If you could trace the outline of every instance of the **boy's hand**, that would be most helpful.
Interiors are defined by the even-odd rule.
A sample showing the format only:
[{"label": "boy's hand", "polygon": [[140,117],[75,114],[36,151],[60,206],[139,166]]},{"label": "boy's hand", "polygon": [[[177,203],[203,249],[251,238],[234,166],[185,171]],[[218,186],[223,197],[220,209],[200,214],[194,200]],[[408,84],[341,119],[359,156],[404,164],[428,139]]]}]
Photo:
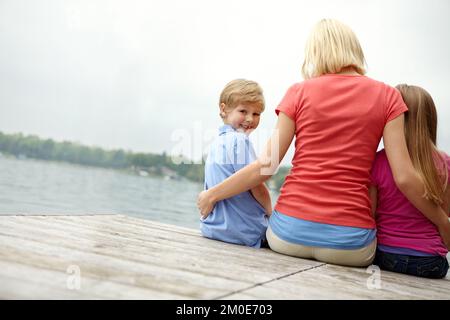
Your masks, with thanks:
[{"label": "boy's hand", "polygon": [[200,212],[200,213],[204,219],[208,217],[208,216],[212,211],[214,207],[215,203],[208,192],[208,190],[203,190],[198,196],[197,202],[197,206]]}]

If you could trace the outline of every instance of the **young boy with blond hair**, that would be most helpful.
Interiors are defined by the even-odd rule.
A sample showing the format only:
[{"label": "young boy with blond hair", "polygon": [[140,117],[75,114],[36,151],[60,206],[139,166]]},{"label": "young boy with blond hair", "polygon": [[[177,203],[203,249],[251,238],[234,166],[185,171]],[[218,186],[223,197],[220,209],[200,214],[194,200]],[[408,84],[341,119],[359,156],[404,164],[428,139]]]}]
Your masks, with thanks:
[{"label": "young boy with blond hair", "polygon": [[[222,91],[219,102],[220,114],[224,124],[219,129],[219,135],[212,144],[205,165],[205,189],[210,188],[226,179],[234,173],[257,159],[248,135],[258,127],[261,114],[264,110],[265,105],[262,88],[256,82],[243,79],[237,79],[228,83]],[[209,238],[231,243],[259,248],[265,245],[265,234],[268,223],[268,218],[272,211],[272,206],[269,191],[263,183],[254,188],[233,197],[218,202],[210,213],[201,217],[201,231],[203,236]]]}]

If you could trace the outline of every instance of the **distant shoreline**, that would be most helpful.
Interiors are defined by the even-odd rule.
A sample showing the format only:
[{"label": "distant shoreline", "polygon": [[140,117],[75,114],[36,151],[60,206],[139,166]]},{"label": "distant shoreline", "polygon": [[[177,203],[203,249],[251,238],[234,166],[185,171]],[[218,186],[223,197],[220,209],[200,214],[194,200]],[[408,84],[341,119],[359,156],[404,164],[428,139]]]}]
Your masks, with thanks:
[{"label": "distant shoreline", "polygon": [[[24,135],[21,133],[11,134],[7,134],[0,132],[0,153],[3,155],[9,155],[15,157],[20,160],[29,158],[39,160],[51,161],[67,163],[84,166],[117,170],[145,177],[149,176],[172,180],[181,180],[185,179],[194,182],[203,183],[204,179],[204,161],[199,164],[191,161],[181,156],[178,160],[179,164],[175,164],[170,156],[166,154],[136,153],[120,149],[114,150],[105,150],[99,147],[91,147],[68,141],[58,142],[51,139],[42,139],[35,135]],[[290,169],[289,167],[280,167],[277,173],[268,182],[269,187],[273,190],[279,190],[283,184],[284,180]]]}]

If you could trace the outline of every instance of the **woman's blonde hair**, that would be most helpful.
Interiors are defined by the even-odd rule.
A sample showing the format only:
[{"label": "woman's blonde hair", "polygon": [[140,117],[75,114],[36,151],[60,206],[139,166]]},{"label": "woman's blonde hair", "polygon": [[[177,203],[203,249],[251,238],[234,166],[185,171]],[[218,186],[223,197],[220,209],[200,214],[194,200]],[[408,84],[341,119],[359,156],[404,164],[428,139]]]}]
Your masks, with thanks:
[{"label": "woman's blonde hair", "polygon": [[346,25],[334,19],[324,19],[317,23],[310,35],[305,48],[305,57],[302,69],[302,74],[304,79],[308,79],[326,74],[337,73],[343,69],[348,67],[352,67],[358,73],[362,75],[366,74],[365,65],[365,60],[363,51],[357,38],[353,31]]},{"label": "woman's blonde hair", "polygon": [[223,103],[229,108],[234,108],[240,103],[259,103],[263,111],[265,107],[265,102],[262,89],[257,82],[249,80],[243,79],[235,79],[228,83],[223,90],[220,97],[219,105]]},{"label": "woman's blonde hair", "polygon": [[445,204],[445,191],[447,187],[448,177],[448,171],[446,162],[443,156],[438,150],[436,146],[437,130],[437,113],[433,99],[427,91],[420,87],[401,84],[396,86],[409,110],[405,114],[405,136],[409,153],[414,167],[421,177],[425,186],[425,192],[424,196],[428,199],[439,205]]}]

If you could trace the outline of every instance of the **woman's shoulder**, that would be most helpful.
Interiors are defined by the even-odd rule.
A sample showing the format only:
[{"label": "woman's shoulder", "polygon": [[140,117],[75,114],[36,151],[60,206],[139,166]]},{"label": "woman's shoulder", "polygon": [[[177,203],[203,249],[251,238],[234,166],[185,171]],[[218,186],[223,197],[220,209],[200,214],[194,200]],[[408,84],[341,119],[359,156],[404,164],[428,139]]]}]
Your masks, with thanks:
[{"label": "woman's shoulder", "polygon": [[368,84],[374,87],[378,87],[384,90],[385,92],[390,93],[397,93],[398,91],[396,88],[380,80],[375,79],[367,76],[364,76],[360,78]]},{"label": "woman's shoulder", "polygon": [[304,87],[306,82],[310,80],[303,80],[305,81],[297,82],[296,82],[292,84],[288,87],[288,92],[294,93],[300,91]]},{"label": "woman's shoulder", "polygon": [[385,97],[387,97],[387,99],[401,99],[401,95],[398,89],[391,85],[381,81],[366,77],[368,79],[372,82],[374,86],[377,86],[381,88],[385,94]]},{"label": "woman's shoulder", "polygon": [[399,90],[392,86],[384,82],[378,80],[372,79],[367,77],[371,83],[370,86],[374,88],[377,87],[381,93],[384,98],[384,103],[388,106],[396,106],[395,110],[402,109],[402,107],[406,109],[407,108],[403,100]]}]

